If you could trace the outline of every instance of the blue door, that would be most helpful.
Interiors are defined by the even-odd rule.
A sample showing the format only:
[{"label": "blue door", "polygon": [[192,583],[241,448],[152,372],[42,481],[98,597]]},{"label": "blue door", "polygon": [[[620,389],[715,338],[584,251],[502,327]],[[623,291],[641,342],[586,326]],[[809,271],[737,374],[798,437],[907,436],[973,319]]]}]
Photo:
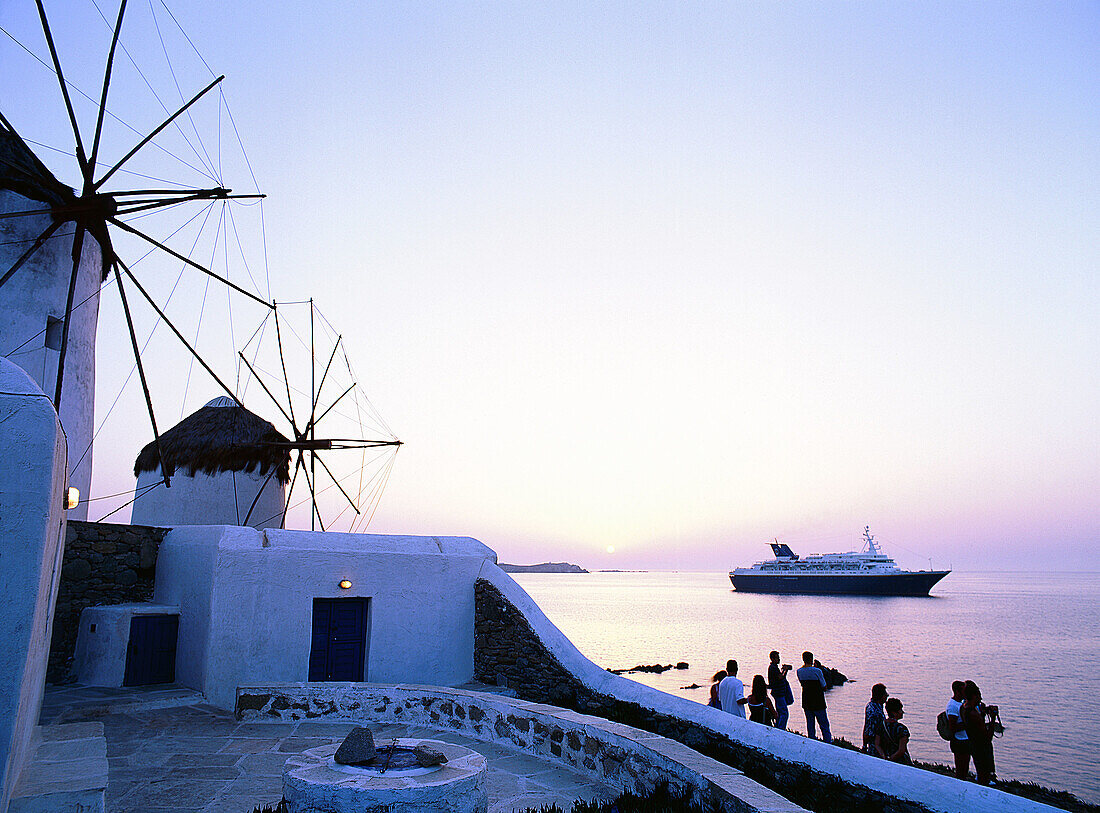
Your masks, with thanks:
[{"label": "blue door", "polygon": [[132,617],[127,652],[123,686],[151,685],[174,682],[174,676],[179,616],[164,614],[160,615],[137,615]]},{"label": "blue door", "polygon": [[311,650],[309,661],[308,681],[346,681],[359,682],[364,681],[369,598],[315,598],[313,602],[313,616]]}]

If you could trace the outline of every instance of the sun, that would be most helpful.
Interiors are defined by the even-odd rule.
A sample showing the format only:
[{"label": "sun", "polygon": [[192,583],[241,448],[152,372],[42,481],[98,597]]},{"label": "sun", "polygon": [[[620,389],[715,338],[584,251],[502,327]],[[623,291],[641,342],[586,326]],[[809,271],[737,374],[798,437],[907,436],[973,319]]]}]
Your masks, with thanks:
[{"label": "sun", "polygon": [[614,545],[608,545],[606,548],[606,553],[611,554],[615,553],[615,549]]}]

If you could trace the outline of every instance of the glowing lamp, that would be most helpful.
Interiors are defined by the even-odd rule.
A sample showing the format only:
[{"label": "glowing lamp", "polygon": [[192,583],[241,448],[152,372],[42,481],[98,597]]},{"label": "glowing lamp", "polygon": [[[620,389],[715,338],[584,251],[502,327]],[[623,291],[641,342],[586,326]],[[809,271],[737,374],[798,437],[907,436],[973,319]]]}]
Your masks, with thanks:
[{"label": "glowing lamp", "polygon": [[76,508],[79,502],[79,492],[78,488],[69,486],[67,489],[65,501],[65,509],[72,509]]},{"label": "glowing lamp", "polygon": [[342,589],[350,589],[352,586],[352,581],[345,579],[339,582],[339,587]]}]

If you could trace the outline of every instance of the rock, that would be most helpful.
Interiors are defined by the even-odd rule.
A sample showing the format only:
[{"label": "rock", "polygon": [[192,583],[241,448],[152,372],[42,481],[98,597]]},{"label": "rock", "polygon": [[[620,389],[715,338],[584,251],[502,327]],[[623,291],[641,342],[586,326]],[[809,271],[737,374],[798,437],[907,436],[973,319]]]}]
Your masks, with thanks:
[{"label": "rock", "polygon": [[355,727],[347,736],[335,754],[334,761],[340,764],[357,764],[367,762],[375,757],[377,753],[372,732],[367,727]]},{"label": "rock", "polygon": [[440,751],[430,746],[421,744],[417,746],[412,750],[419,766],[424,767],[430,767],[443,764],[447,762],[446,756]]},{"label": "rock", "polygon": [[676,664],[675,668],[678,670],[685,670],[689,668],[689,663],[681,661]]}]

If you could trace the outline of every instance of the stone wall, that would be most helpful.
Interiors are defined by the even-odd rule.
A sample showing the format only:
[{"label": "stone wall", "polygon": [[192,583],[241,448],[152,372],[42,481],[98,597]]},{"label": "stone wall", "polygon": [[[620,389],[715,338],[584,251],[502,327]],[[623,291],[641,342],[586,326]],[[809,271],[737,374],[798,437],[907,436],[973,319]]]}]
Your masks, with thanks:
[{"label": "stone wall", "polygon": [[[1054,811],[1050,807],[998,791],[889,762],[742,720],[609,674],[595,666],[572,647],[519,588],[503,572],[491,576],[499,585],[487,580],[485,572],[475,585],[475,679],[508,688],[527,701],[556,705],[654,733],[673,740],[729,766],[797,804],[820,813],[848,811],[884,811],[888,813],[922,813],[971,809],[987,811]],[[541,639],[528,617],[544,632]],[[511,599],[501,591],[511,589]]]},{"label": "stone wall", "polygon": [[80,614],[84,607],[148,601],[152,598],[158,548],[169,528],[68,521],[62,571],[56,604],[47,678],[47,682],[60,683],[69,679],[75,647]]},{"label": "stone wall", "polygon": [[543,761],[566,766],[616,790],[645,796],[663,784],[676,796],[683,795],[702,808],[723,813],[808,813],[740,772],[656,734],[564,709],[504,696],[444,687],[355,683],[297,683],[239,687],[235,713],[242,721],[269,721],[335,718],[366,723],[398,724],[450,732],[528,753]]}]

